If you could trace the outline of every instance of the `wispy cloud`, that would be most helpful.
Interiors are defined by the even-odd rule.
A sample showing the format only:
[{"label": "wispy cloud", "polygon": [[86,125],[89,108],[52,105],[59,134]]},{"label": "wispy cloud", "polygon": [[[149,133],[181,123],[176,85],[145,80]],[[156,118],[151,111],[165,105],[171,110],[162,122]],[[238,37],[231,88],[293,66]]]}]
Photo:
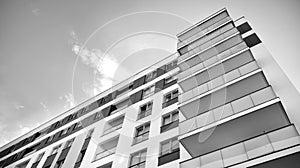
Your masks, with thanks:
[{"label": "wispy cloud", "polygon": [[43,108],[45,112],[46,110],[48,113],[49,110],[47,106],[46,106],[44,102],[40,102],[40,104]]},{"label": "wispy cloud", "polygon": [[89,49],[81,44],[78,39],[78,37],[74,31],[70,31],[70,35],[73,42],[72,45],[72,51],[78,56],[79,56],[82,63],[92,68],[95,74],[94,81],[89,83],[84,83],[82,87],[83,91],[90,97],[95,95],[104,90],[107,89],[113,85],[113,82],[115,82],[114,77],[116,71],[120,65],[116,59],[111,55],[107,55],[103,53],[100,49]]},{"label": "wispy cloud", "polygon": [[65,102],[64,108],[67,109],[69,109],[75,106],[74,96],[70,93],[69,93],[67,94],[66,94],[62,96],[59,97],[60,100],[64,100]]},{"label": "wispy cloud", "polygon": [[16,104],[15,107],[15,109],[20,110],[24,108],[26,108],[22,105],[20,105]]},{"label": "wispy cloud", "polygon": [[36,8],[32,10],[32,12],[35,16],[39,16],[40,14],[40,9],[38,8]]}]

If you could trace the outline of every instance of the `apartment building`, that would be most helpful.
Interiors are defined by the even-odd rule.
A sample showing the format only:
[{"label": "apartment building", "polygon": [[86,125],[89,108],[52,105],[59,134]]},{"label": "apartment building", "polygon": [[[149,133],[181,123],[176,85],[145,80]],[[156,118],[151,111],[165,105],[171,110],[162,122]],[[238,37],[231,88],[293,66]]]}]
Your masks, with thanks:
[{"label": "apartment building", "polygon": [[233,20],[225,8],[213,14],[177,35],[178,41],[177,52],[171,55],[96,96],[60,115],[0,148],[0,168],[141,168],[186,168],[251,167],[255,168],[266,167],[297,167],[297,161],[300,157],[300,140],[298,131],[300,126],[300,118],[298,112],[300,97],[296,90],[274,60],[244,17]]}]

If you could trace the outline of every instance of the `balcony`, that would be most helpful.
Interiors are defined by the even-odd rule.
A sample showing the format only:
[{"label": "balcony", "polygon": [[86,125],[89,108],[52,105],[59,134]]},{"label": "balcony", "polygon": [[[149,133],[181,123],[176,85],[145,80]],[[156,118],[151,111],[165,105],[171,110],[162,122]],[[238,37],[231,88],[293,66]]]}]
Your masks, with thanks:
[{"label": "balcony", "polygon": [[250,110],[236,114],[220,121],[199,129],[193,131],[183,135],[179,136],[179,140],[192,157],[196,157],[220,149],[259,135],[262,133],[271,131],[291,124],[281,103],[277,101],[271,101],[270,103],[262,104],[265,106],[259,106]]},{"label": "balcony", "polygon": [[162,133],[174,128],[178,127],[179,121],[180,120],[175,120],[177,121],[174,121],[168,124],[161,126],[160,132]]},{"label": "balcony", "polygon": [[162,109],[163,108],[167,107],[173,104],[178,102],[178,97],[176,97],[172,99],[166,102],[165,101],[162,105]]},{"label": "balcony", "polygon": [[105,135],[117,130],[122,128],[122,124],[115,126],[108,129],[104,130],[103,135]]},{"label": "balcony", "polygon": [[[220,62],[227,60],[225,59],[247,48],[247,45],[243,42],[236,45],[221,53],[214,55],[206,60],[203,60],[198,57],[200,56],[195,56],[195,57],[187,61],[180,64],[179,65],[181,71],[178,75],[178,81],[180,81],[195,73],[200,71],[205,68],[208,68],[212,66],[216,63],[222,63]],[[180,58],[177,59],[180,60]]]},{"label": "balcony", "polygon": [[142,161],[144,162],[140,162],[134,165],[129,166],[129,168],[145,168],[146,162],[147,161]]},{"label": "balcony", "polygon": [[[185,48],[187,51],[183,53],[178,57],[180,58],[186,58],[183,60],[187,59],[196,54],[204,53],[209,50],[214,49],[214,51],[213,55],[215,55],[222,52],[235,45],[238,43],[242,42],[242,39],[237,29],[235,28],[233,28],[229,30],[212,39],[211,39],[206,42],[202,44],[200,42],[202,41],[197,42],[197,41],[192,44],[191,44]],[[231,42],[232,46],[228,46],[227,44]],[[223,48],[226,47],[228,48]]]},{"label": "balcony", "polygon": [[208,18],[205,19],[198,23],[194,26],[191,27],[184,31],[184,33],[180,33],[178,36],[178,38],[181,42],[182,41],[192,36],[198,32],[205,29],[210,26],[223,19],[224,18],[229,16],[228,12],[226,10],[222,9],[222,10],[214,14]]},{"label": "balcony", "polygon": [[[188,50],[183,52],[186,52],[192,50],[197,47],[199,47],[202,49],[208,48],[209,47],[214,44],[215,44],[220,41],[232,35],[237,33],[238,31],[234,26],[232,23],[230,23],[212,33],[207,35],[202,38],[196,40],[190,44],[188,45],[184,48],[182,49]],[[185,53],[181,53],[180,50],[178,51],[182,54],[184,54]]]},{"label": "balcony", "polygon": [[[207,83],[200,84],[200,86],[197,86],[198,81],[196,77],[192,77],[187,80],[183,83],[179,83],[179,84],[183,90],[189,90],[179,95],[180,104],[202,94],[207,92],[232,81],[243,76],[248,74],[260,68],[258,66],[255,61],[253,61],[249,63],[226,73],[224,71],[226,70],[218,70],[221,72],[217,72],[217,73],[213,79],[207,79]],[[209,78],[213,76],[209,72]],[[205,82],[204,78],[202,82]],[[187,84],[188,81],[191,84]],[[191,80],[193,81],[195,82],[191,82]]]},{"label": "balcony", "polygon": [[116,147],[114,148],[105,150],[104,152],[98,153],[95,155],[95,160],[94,158],[95,161],[103,158],[116,153]]},{"label": "balcony", "polygon": [[137,137],[134,137],[133,144],[134,145],[141,142],[148,140],[149,134],[149,132],[146,132]]},{"label": "balcony", "polygon": [[260,70],[257,70],[252,73],[243,76],[235,81],[232,81],[213,90],[207,92],[189,100],[183,103],[179,103],[179,108],[182,113],[186,118],[190,118],[203,113],[207,111],[218,107],[225,104],[241,98],[249,94],[251,94],[257,91],[269,86],[263,74]]},{"label": "balcony", "polygon": [[182,41],[177,44],[177,48],[179,49],[186,45],[187,45],[192,42],[207,35],[209,33],[213,31],[224,24],[228,23],[229,22],[233,20],[229,17],[226,17],[221,20],[220,20],[213,24],[203,29],[198,29],[200,28],[196,29],[199,31],[197,33]]},{"label": "balcony", "polygon": [[138,116],[138,120],[148,116],[151,115],[152,111],[152,108],[148,109],[145,111],[139,113]]},{"label": "balcony", "polygon": [[253,159],[261,157],[265,155],[277,152],[300,144],[300,138],[298,133],[293,125],[289,125],[278,129],[267,132],[251,138],[243,141],[223,148],[200,156],[181,162],[180,165],[181,168],[192,168],[196,167],[207,168],[216,168],[216,167],[220,168],[227,167],[241,163]]},{"label": "balcony", "polygon": [[176,149],[170,153],[164,154],[166,155],[159,156],[158,161],[158,166],[171,162],[180,158],[180,152],[178,147],[177,149]]},{"label": "balcony", "polygon": [[[231,35],[208,47],[203,48],[203,46],[201,47],[197,47],[192,50],[189,51],[178,58],[178,64],[180,68],[182,71],[188,69],[193,66],[197,65],[199,63],[206,61],[206,64],[210,64],[214,63],[218,61],[215,56],[226,51],[231,48],[243,42],[243,40],[241,36],[237,33],[234,34],[236,35]],[[214,60],[211,59],[213,56]]]},{"label": "balcony", "polygon": [[254,107],[275,99],[276,97],[275,93],[274,92],[271,87],[267,87],[251,94],[249,94],[245,96],[226,104],[217,107],[205,112],[201,113],[201,114],[186,120],[182,121],[179,125],[179,134],[182,135],[192,131],[203,127],[210,124],[221,120],[249,109],[254,108]]}]

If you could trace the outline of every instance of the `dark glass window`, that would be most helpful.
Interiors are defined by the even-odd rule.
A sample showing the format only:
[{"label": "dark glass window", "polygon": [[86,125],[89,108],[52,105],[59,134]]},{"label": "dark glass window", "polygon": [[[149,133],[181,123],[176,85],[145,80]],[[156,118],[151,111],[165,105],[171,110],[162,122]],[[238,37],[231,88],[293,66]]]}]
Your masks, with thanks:
[{"label": "dark glass window", "polygon": [[171,123],[179,120],[179,112],[176,110],[167,114],[162,117],[162,123],[163,127],[165,125],[167,125]]},{"label": "dark glass window", "polygon": [[138,119],[141,119],[147,116],[151,115],[152,111],[153,102],[151,100],[150,102],[146,102],[148,103],[142,105],[141,107],[140,105],[140,110],[138,115]]},{"label": "dark glass window", "polygon": [[139,151],[133,154],[132,153],[130,157],[129,168],[145,168],[146,157],[147,151],[146,149]]},{"label": "dark glass window", "polygon": [[150,126],[150,122],[148,122],[142,125],[137,127],[136,130],[134,139],[133,144],[134,144],[147,140],[149,136]]}]

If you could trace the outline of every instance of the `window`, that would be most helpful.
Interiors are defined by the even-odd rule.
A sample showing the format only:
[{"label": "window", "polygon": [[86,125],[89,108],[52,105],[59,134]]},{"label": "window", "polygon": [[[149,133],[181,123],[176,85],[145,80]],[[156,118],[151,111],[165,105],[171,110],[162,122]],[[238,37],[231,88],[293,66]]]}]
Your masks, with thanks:
[{"label": "window", "polygon": [[253,34],[252,34],[244,38],[244,40],[246,43],[248,47],[252,47],[260,43],[261,43],[261,41],[255,33]]},{"label": "window", "polygon": [[112,162],[109,162],[109,163],[102,165],[96,168],[111,168],[112,166]]},{"label": "window", "polygon": [[85,154],[86,150],[81,150],[83,151],[80,151],[79,155],[76,161],[76,163],[78,163],[82,161]]},{"label": "window", "polygon": [[168,140],[161,143],[160,154],[160,156],[170,153],[175,152],[173,151],[178,151],[179,147],[179,143],[177,138],[178,137],[174,138]]},{"label": "window", "polygon": [[161,142],[160,147],[160,155],[158,159],[158,166],[171,162],[180,158],[179,144],[178,139],[177,137],[166,140],[167,141]]},{"label": "window", "polygon": [[164,98],[164,102],[167,102],[173,99],[178,97],[178,89],[177,89],[175,90],[174,90],[166,94]]},{"label": "window", "polygon": [[147,150],[145,149],[140,151],[139,151],[133,154],[132,153],[130,157],[129,168],[144,168],[145,166],[146,158]]},{"label": "window", "polygon": [[132,90],[132,88],[133,84],[131,84],[133,83],[129,84],[117,90],[117,97],[116,95],[117,98],[127,93]]},{"label": "window", "polygon": [[176,79],[174,76],[170,76],[170,77],[165,78],[165,82],[163,83],[167,84],[171,82]]},{"label": "window", "polygon": [[15,168],[26,168],[29,162],[29,160],[26,161],[16,166]]},{"label": "window", "polygon": [[115,153],[116,151],[117,143],[118,145],[119,136],[118,136],[116,137],[115,137],[99,144],[96,150],[95,159],[96,160],[98,160],[105,157]]},{"label": "window", "polygon": [[39,154],[36,160],[36,162],[39,162],[43,157],[45,152],[44,152],[40,154]]},{"label": "window", "polygon": [[73,113],[75,114],[70,114],[68,118],[68,122],[69,121],[77,117],[77,113]]},{"label": "window", "polygon": [[73,139],[67,141],[65,145],[64,149],[71,147],[74,141],[74,137]]},{"label": "window", "polygon": [[55,163],[57,164],[55,164],[54,168],[61,168],[65,160],[61,160],[59,161]]},{"label": "window", "polygon": [[136,130],[133,144],[134,144],[147,140],[149,136],[150,124],[150,122],[148,122],[142,125],[137,127]]},{"label": "window", "polygon": [[123,122],[124,120],[124,116],[120,116],[122,117],[119,117],[107,122],[105,126],[103,134],[104,134],[104,135],[116,130],[122,127]]},{"label": "window", "polygon": [[57,121],[54,126],[54,128],[56,128],[60,125],[60,121]]},{"label": "window", "polygon": [[63,129],[65,130],[62,130],[59,136],[61,137],[61,136],[65,135],[68,131],[68,129]]},{"label": "window", "polygon": [[143,92],[143,98],[145,98],[151,96],[154,92],[155,88],[153,84],[152,86],[149,87],[144,89]]},{"label": "window", "polygon": [[48,137],[46,141],[46,143],[48,143],[52,141],[55,135],[51,135],[53,136]]},{"label": "window", "polygon": [[111,115],[119,111],[120,110],[124,109],[124,108],[128,107],[129,101],[128,97],[127,99],[121,101],[116,104],[115,106],[117,110],[114,111],[109,114]]},{"label": "window", "polygon": [[74,130],[79,128],[82,127],[82,124],[83,123],[79,122],[75,124]]},{"label": "window", "polygon": [[177,110],[174,111],[167,114],[162,117],[162,125],[167,125],[171,123],[179,120],[179,114]]},{"label": "window", "polygon": [[140,107],[140,111],[138,115],[138,119],[141,119],[149,115],[151,115],[153,103],[151,100],[150,102],[148,102],[145,104],[141,106]]},{"label": "window", "polygon": [[103,116],[101,112],[99,112],[95,113],[95,115],[94,120],[102,118],[100,117]]},{"label": "window", "polygon": [[94,131],[94,129],[92,129],[88,131],[86,139],[87,138],[91,138],[92,135]]},{"label": "window", "polygon": [[163,107],[164,108],[177,102],[178,102],[178,89],[176,89],[164,95],[164,101],[162,105]]},{"label": "window", "polygon": [[144,79],[148,82],[155,78],[156,78],[157,74],[157,71],[152,71],[154,72],[151,72],[146,75],[146,79]]},{"label": "window", "polygon": [[56,154],[61,146],[62,145],[57,145],[59,146],[54,147],[50,155]]},{"label": "window", "polygon": [[170,63],[166,64],[166,72],[170,71],[171,70],[175,67],[177,66],[177,60],[175,60]]}]

